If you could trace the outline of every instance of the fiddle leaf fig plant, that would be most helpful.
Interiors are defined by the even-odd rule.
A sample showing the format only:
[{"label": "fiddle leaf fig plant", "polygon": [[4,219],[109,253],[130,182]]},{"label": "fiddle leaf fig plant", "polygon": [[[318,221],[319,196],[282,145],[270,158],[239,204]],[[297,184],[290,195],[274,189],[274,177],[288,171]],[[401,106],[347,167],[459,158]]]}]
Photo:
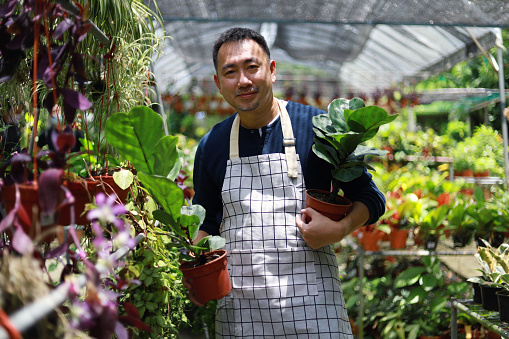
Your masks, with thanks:
[{"label": "fiddle leaf fig plant", "polygon": [[349,100],[342,98],[331,101],[328,107],[328,114],[323,114],[313,117],[313,123],[316,136],[312,150],[316,155],[332,165],[333,189],[327,202],[334,202],[339,191],[339,182],[349,182],[361,176],[365,168],[375,171],[365,160],[366,155],[384,156],[388,151],[362,145],[360,144],[371,139],[377,134],[379,127],[396,119],[397,115],[390,115],[382,108],[375,106],[365,106],[363,99],[355,98]]}]

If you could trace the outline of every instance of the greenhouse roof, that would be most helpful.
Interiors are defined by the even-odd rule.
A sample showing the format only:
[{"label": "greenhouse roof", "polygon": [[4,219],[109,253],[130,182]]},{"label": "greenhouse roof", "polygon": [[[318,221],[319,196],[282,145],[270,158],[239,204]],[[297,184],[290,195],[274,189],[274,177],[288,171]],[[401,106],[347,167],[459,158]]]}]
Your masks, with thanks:
[{"label": "greenhouse roof", "polygon": [[214,70],[211,59],[212,44],[216,37],[226,29],[235,26],[250,27],[262,33],[270,44],[273,58],[278,65],[279,80],[289,74],[298,80],[328,79],[339,83],[343,91],[354,93],[368,93],[387,88],[397,83],[411,83],[448,69],[457,63],[480,53],[479,45],[485,50],[495,46],[496,40],[493,27],[509,27],[509,5],[506,0],[318,0],[311,1],[287,0],[270,1],[264,0],[241,1],[220,0],[157,0],[159,9],[163,19],[166,33],[173,38],[167,40],[163,56],[156,60],[154,70],[162,91],[173,91],[189,84],[192,79],[199,81],[211,81]]}]

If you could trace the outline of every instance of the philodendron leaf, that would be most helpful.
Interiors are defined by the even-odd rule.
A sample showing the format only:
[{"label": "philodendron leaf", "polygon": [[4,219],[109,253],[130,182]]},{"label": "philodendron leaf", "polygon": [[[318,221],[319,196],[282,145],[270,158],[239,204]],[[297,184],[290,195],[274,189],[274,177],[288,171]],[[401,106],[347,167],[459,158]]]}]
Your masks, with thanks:
[{"label": "philodendron leaf", "polygon": [[127,189],[133,183],[134,179],[134,174],[130,171],[125,169],[121,169],[121,170],[114,172],[112,176],[113,176],[114,182],[123,190]]},{"label": "philodendron leaf", "polygon": [[129,113],[115,113],[106,121],[105,130],[105,136],[107,140],[118,152],[123,157],[132,163],[138,172],[143,172],[149,174],[154,174],[154,164],[155,160],[153,154],[155,148],[160,139],[164,137],[163,122],[162,117],[148,107],[144,106],[138,106],[131,109]]},{"label": "philodendron leaf", "polygon": [[182,153],[177,147],[178,141],[178,137],[172,136],[165,136],[159,140],[154,149],[152,153],[154,160],[154,174],[167,177],[171,180],[175,179],[180,171],[183,161]]},{"label": "philodendron leaf", "polygon": [[193,205],[189,206],[182,206],[181,211],[180,223],[182,227],[189,227],[189,232],[193,240],[197,237],[198,231],[205,218],[205,209],[200,205]]},{"label": "philodendron leaf", "polygon": [[162,207],[168,213],[176,220],[180,217],[180,212],[184,202],[184,194],[181,188],[179,188],[177,184],[168,178],[159,176],[149,175],[142,172],[138,172],[138,176],[142,184]]},{"label": "philodendron leaf", "polygon": [[210,236],[209,241],[211,251],[212,251],[223,248],[225,246],[226,240],[223,238],[219,236]]}]

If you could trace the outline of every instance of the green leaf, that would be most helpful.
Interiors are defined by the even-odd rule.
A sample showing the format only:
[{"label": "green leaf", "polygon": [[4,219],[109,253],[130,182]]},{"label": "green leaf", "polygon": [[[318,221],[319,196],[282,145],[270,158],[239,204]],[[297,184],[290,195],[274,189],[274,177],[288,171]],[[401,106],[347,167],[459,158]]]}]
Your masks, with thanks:
[{"label": "green leaf", "polygon": [[313,152],[320,158],[326,161],[331,164],[336,168],[339,167],[340,161],[337,157],[336,152],[336,150],[331,146],[327,145],[323,143],[317,139],[315,139],[315,141],[312,147]]},{"label": "green leaf", "polygon": [[153,152],[157,143],[164,136],[163,123],[162,117],[148,107],[144,106],[137,106],[132,108],[128,114],[124,113],[115,113],[106,121],[105,130],[105,136],[107,140],[118,152],[123,157],[132,163],[138,172],[142,172],[150,174],[154,174],[154,161]]},{"label": "green leaf", "polygon": [[338,169],[332,170],[332,174],[334,178],[340,181],[345,182],[349,182],[361,176],[364,171],[363,166],[358,166],[360,167],[350,167],[342,169],[336,170]]},{"label": "green leaf", "polygon": [[425,274],[421,277],[420,281],[420,285],[424,288],[424,290],[429,292],[430,291],[434,289],[437,285],[437,280],[435,276],[431,274]]},{"label": "green leaf", "polygon": [[186,206],[181,207],[181,212],[180,223],[182,227],[189,227],[189,232],[193,240],[197,237],[199,228],[203,222],[205,218],[206,212],[204,208],[200,205],[196,205]]},{"label": "green leaf", "polygon": [[407,299],[409,303],[413,304],[421,302],[427,298],[429,294],[429,293],[425,291],[422,287],[415,287],[417,288],[412,289]]},{"label": "green leaf", "polygon": [[123,190],[124,190],[130,187],[134,180],[134,175],[131,171],[124,169],[120,169],[120,170],[113,173],[113,179],[116,184]]},{"label": "green leaf", "polygon": [[167,177],[171,180],[174,180],[177,176],[180,170],[184,160],[181,151],[177,147],[178,141],[178,137],[172,136],[165,136],[159,140],[154,149],[152,155],[154,158],[154,174]]},{"label": "green leaf", "polygon": [[349,127],[351,131],[355,131],[360,133],[364,133],[363,142],[372,138],[378,132],[378,128],[382,125],[389,123],[396,119],[398,115],[389,115],[383,108],[376,106],[366,106],[368,107],[363,107],[356,110],[355,111],[345,112],[345,117]]},{"label": "green leaf", "polygon": [[344,110],[349,108],[349,100],[342,98],[338,99],[335,99],[329,104],[328,109],[329,116],[337,132],[345,132],[349,131],[348,125],[344,116]]},{"label": "green leaf", "polygon": [[353,97],[349,102],[349,107],[347,107],[351,110],[356,110],[360,108],[365,107],[365,103],[364,102],[361,98],[357,97]]},{"label": "green leaf", "polygon": [[223,238],[219,236],[210,236],[209,241],[209,243],[211,251],[212,251],[223,248],[225,246],[226,240]]},{"label": "green leaf", "polygon": [[162,206],[165,211],[171,215],[174,219],[178,219],[180,216],[180,211],[184,201],[184,195],[182,189],[173,181],[165,177],[150,175],[140,172],[138,174],[140,181],[158,203]]},{"label": "green leaf", "polygon": [[394,287],[397,288],[401,288],[406,286],[410,286],[416,283],[420,278],[422,273],[426,271],[426,267],[417,266],[419,267],[411,267],[405,270],[399,274],[396,278],[394,282]]}]

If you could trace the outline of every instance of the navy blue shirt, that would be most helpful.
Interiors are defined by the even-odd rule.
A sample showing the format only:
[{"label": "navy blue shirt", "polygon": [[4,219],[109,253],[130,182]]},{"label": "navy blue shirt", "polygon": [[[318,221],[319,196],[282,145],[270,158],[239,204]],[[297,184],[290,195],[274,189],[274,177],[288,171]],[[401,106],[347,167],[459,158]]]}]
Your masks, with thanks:
[{"label": "navy blue shirt", "polygon": [[[219,235],[219,229],[222,219],[222,206],[221,191],[225,175],[227,162],[229,158],[229,146],[230,132],[236,113],[225,120],[217,124],[201,139],[195,156],[193,182],[195,193],[192,203],[202,205],[206,210],[206,218],[200,229],[212,235]],[[312,124],[312,117],[326,112],[307,105],[292,102],[288,102],[286,108],[289,114],[296,142],[296,151],[300,159],[306,188],[320,189],[329,191],[331,187],[331,165],[321,159],[312,151],[313,139],[315,135]],[[258,129],[247,129],[240,126],[239,135],[239,157],[245,157],[263,154],[278,153],[284,153],[283,146],[283,138],[280,117],[268,126],[262,128],[262,136]],[[341,188],[348,199],[362,202],[368,207],[370,218],[366,224],[374,224],[385,211],[385,198],[372,180],[372,176],[365,170],[362,176],[350,182],[341,183]]]}]

